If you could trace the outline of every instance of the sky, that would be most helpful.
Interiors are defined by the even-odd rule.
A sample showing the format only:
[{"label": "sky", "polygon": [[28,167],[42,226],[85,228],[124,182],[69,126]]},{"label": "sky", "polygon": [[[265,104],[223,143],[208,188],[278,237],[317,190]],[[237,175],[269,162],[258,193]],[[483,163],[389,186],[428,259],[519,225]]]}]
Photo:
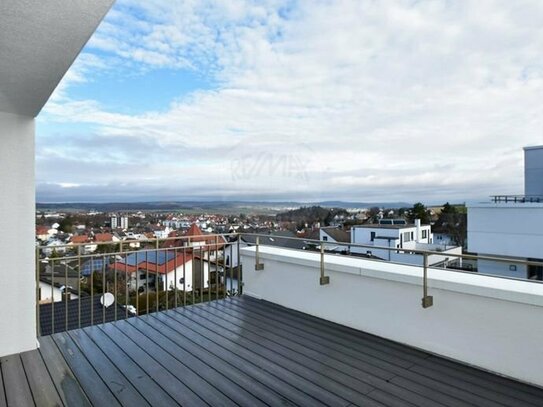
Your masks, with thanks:
[{"label": "sky", "polygon": [[494,194],[519,194],[523,192],[523,146],[543,144],[543,2],[536,0],[494,1],[258,0],[117,0],[37,118],[36,162],[37,198],[39,202],[115,202],[172,200],[294,200],[307,202],[322,200],[432,202],[479,200]]}]

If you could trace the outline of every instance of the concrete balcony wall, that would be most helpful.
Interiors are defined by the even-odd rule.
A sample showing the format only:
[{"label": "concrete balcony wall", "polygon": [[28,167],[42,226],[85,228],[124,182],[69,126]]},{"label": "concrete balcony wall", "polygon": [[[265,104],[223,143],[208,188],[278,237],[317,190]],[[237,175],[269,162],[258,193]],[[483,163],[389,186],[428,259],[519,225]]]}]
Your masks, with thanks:
[{"label": "concrete balcony wall", "polygon": [[1,196],[0,201],[0,321],[0,356],[16,353],[36,348],[36,311],[35,252],[35,201],[34,178],[34,118],[0,112],[0,162],[1,166],[0,175]]},{"label": "concrete balcony wall", "polygon": [[336,255],[325,255],[326,273],[330,278],[330,285],[319,285],[320,265],[320,254],[263,246],[260,249],[260,262],[264,264],[263,271],[255,271],[255,247],[241,249],[245,294],[421,349],[528,383],[543,386],[543,348],[541,344],[543,333],[543,284],[510,280],[433,268],[429,270],[429,295],[434,296],[434,306],[426,309],[421,308],[422,267],[395,264]]}]

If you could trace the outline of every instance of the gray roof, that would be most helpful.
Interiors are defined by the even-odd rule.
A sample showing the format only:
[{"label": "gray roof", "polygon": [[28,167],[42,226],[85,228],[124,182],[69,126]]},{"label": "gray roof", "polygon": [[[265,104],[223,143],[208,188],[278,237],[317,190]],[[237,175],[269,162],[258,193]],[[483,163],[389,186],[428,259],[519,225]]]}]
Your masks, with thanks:
[{"label": "gray roof", "polygon": [[[282,247],[301,250],[305,248],[306,244],[303,239],[290,239],[297,237],[294,233],[287,231],[276,231],[264,236],[263,235],[259,236],[259,241],[261,245],[273,246]],[[252,245],[256,244],[256,236],[252,235],[242,235],[242,240],[248,244]]]},{"label": "gray roof", "polygon": [[[413,228],[417,226],[414,224],[393,224],[395,225],[387,224],[366,224],[362,225],[355,225],[352,227],[357,228],[365,228],[386,229],[398,229]],[[428,225],[420,225],[423,226],[430,226]]]},{"label": "gray roof", "polygon": [[[93,296],[80,297],[81,317],[79,320],[79,299],[72,299],[67,302],[63,301],[55,302],[53,307],[52,303],[40,304],[39,309],[41,335],[49,335],[53,333],[53,313],[54,315],[54,332],[58,332],[75,329],[79,328],[79,322],[84,327],[103,322],[110,322],[115,320],[115,308],[117,308],[117,320],[125,319],[126,313],[124,307],[117,303],[105,308],[105,317],[103,312],[104,308],[100,302],[101,293]],[[68,324],[66,328],[66,309],[68,316]],[[128,313],[129,317],[133,315]],[[91,316],[91,308],[92,310],[92,319]]]},{"label": "gray roof", "polygon": [[320,229],[322,230],[327,234],[332,237],[335,241],[339,242],[350,243],[351,239],[350,238],[350,233],[349,233],[344,230],[337,227],[324,227]]}]

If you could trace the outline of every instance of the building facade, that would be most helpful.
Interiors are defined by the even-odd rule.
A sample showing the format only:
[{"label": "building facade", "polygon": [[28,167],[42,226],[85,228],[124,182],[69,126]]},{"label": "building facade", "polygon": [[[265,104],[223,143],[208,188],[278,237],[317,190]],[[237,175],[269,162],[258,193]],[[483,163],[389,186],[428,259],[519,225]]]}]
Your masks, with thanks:
[{"label": "building facade", "polygon": [[[524,148],[525,160],[525,195],[511,195],[495,196],[488,202],[468,205],[468,247],[469,251],[480,255],[492,257],[511,257],[531,261],[543,261],[543,146]],[[534,265],[529,266],[518,263],[483,260],[479,260],[477,267],[479,273],[518,278],[543,280],[543,267]]]}]

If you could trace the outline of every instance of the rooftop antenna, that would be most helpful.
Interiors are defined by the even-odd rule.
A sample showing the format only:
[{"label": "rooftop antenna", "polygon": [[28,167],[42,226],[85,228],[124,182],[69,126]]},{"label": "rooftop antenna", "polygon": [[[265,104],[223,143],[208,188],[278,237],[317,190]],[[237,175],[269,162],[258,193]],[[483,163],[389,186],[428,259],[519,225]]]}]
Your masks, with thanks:
[{"label": "rooftop antenna", "polygon": [[110,306],[115,302],[115,298],[113,294],[109,293],[106,293],[100,297],[100,303],[106,308],[108,308]]}]

